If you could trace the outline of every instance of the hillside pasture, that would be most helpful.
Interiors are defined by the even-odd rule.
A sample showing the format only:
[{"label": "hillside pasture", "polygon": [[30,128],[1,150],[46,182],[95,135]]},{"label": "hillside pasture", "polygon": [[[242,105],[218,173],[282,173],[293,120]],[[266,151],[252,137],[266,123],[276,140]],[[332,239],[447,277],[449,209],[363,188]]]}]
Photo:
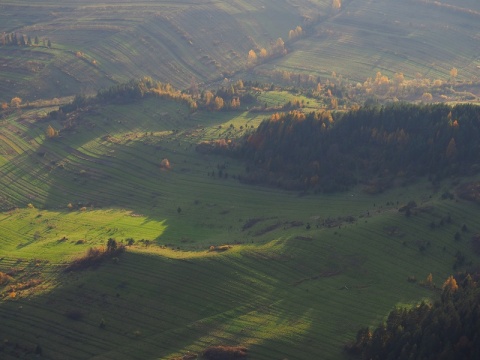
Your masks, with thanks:
[{"label": "hillside pasture", "polygon": [[[41,258],[49,252],[37,253],[35,270],[44,285],[56,284],[43,291],[18,291],[15,298],[6,295],[0,307],[3,319],[1,331],[3,337],[31,349],[39,343],[48,358],[70,357],[76,359],[97,356],[121,358],[155,358],[174,359],[188,353],[200,353],[210,345],[239,345],[247,347],[251,359],[270,359],[274,356],[307,359],[320,354],[327,359],[343,358],[342,344],[353,337],[357,328],[365,324],[376,325],[395,304],[407,304],[435,296],[435,290],[419,285],[430,272],[438,287],[451,271],[456,251],[466,254],[468,260],[478,264],[478,259],[469,254],[468,234],[462,234],[462,241],[454,241],[453,235],[465,220],[472,232],[478,231],[474,220],[478,210],[469,204],[446,200],[429,200],[422,206],[434,206],[433,212],[421,212],[408,218],[394,209],[380,209],[377,213],[340,227],[284,230],[280,228],[266,236],[263,244],[253,243],[238,244],[226,252],[186,251],[155,246],[134,245],[116,262],[108,262],[96,269],[63,274],[61,263],[44,263]],[[29,258],[14,261],[6,258],[1,261],[2,271],[10,272],[12,267],[20,267],[29,272]],[[428,225],[432,221],[438,222],[446,214],[450,214],[454,222],[434,230]],[[289,200],[288,206],[300,202],[312,212],[314,208],[298,198]],[[80,320],[71,320],[68,314],[74,310],[81,314]],[[386,229],[395,227],[403,230],[397,237]],[[55,244],[48,251],[61,250],[63,245]],[[409,195],[418,200],[418,193],[409,189]],[[407,282],[408,277],[418,278],[417,283]],[[18,210],[19,215],[29,214],[30,210]],[[241,236],[238,230],[227,234]],[[70,226],[62,221],[59,227]],[[418,250],[422,243],[426,250]]]},{"label": "hillside pasture", "polygon": [[[16,95],[26,99],[57,97],[80,93],[91,93],[106,86],[147,75],[179,87],[188,87],[193,79],[200,83],[209,83],[221,80],[245,69],[247,53],[251,48],[268,47],[280,36],[287,36],[289,30],[302,23],[302,16],[311,6],[302,9],[287,2],[280,5],[265,1],[261,3],[247,0],[226,3],[152,1],[134,5],[112,0],[99,4],[88,1],[72,2],[38,2],[34,5],[16,1],[3,4],[0,16],[1,32],[23,34],[41,39],[39,46],[25,47],[0,46],[0,59],[7,67],[0,77],[0,99],[7,101]],[[38,49],[50,57],[50,61],[33,71],[20,64],[42,62]],[[43,47],[43,39],[51,40],[52,48]],[[10,58],[18,59],[15,64],[7,65]]]},{"label": "hillside pasture", "polygon": [[[12,278],[0,287],[0,336],[4,341],[2,357],[26,356],[39,345],[45,358],[177,359],[187,354],[200,354],[210,346],[225,345],[246,347],[250,359],[292,358],[307,359],[321,355],[325,359],[347,358],[341,347],[364,325],[377,325],[395,305],[413,304],[424,299],[435,299],[439,287],[450,274],[478,266],[480,258],[472,252],[470,237],[479,232],[478,205],[454,196],[457,185],[476,179],[449,179],[435,186],[423,179],[371,196],[362,184],[345,193],[316,195],[245,185],[233,177],[245,171],[243,164],[232,158],[194,151],[200,141],[238,136],[259,123],[265,115],[240,112],[190,113],[184,105],[154,97],[129,104],[100,106],[76,115],[73,128],[63,129],[61,124],[43,117],[45,108],[12,113],[2,122],[0,144],[2,158],[0,197],[4,211],[0,214],[0,271]],[[135,240],[125,253],[86,270],[65,272],[67,264],[91,248],[104,246],[110,237],[124,243]],[[45,132],[48,124],[61,131],[59,136],[46,140]],[[416,201],[408,216],[399,210],[410,201]],[[163,159],[169,159],[169,168],[159,167]],[[424,281],[431,272],[435,286]]]},{"label": "hillside pasture", "polygon": [[264,67],[279,70],[305,72],[329,77],[333,71],[347,79],[362,82],[380,72],[390,77],[395,73],[403,73],[408,79],[419,75],[432,79],[450,79],[450,69],[454,67],[458,69],[458,79],[478,79],[479,55],[477,51],[479,38],[475,35],[478,31],[478,3],[474,4],[470,1],[447,1],[443,7],[437,2],[411,0],[407,4],[394,1],[372,1],[354,0],[343,3],[342,9],[338,14],[319,24],[312,35],[293,44],[288,56]]}]

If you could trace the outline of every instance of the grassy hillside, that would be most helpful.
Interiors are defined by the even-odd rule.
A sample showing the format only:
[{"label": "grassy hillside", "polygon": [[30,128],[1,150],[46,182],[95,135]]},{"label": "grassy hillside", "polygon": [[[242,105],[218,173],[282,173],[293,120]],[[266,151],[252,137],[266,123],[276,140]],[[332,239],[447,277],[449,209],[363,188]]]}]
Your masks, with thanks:
[{"label": "grassy hillside", "polygon": [[[432,79],[449,79],[452,67],[458,68],[458,80],[478,80],[479,65],[478,38],[480,9],[477,2],[470,0],[436,2],[425,0],[411,0],[407,2],[352,0],[342,2],[339,10],[332,9],[332,2],[327,0],[263,1],[238,0],[226,2],[196,1],[145,1],[133,4],[125,1],[109,0],[99,3],[88,1],[38,1],[34,3],[10,0],[0,5],[0,33],[12,33],[39,38],[39,45],[26,47],[0,46],[0,101],[8,101],[16,95],[26,100],[43,99],[92,92],[106,86],[147,75],[182,88],[189,87],[193,79],[199,84],[215,85],[218,81],[234,76],[271,81],[270,73],[283,71],[321,76],[323,81],[334,72],[346,79],[363,82],[380,71],[391,78],[394,73],[403,72],[408,80],[420,76]],[[268,58],[247,66],[247,54],[252,48],[258,55],[263,47],[271,56],[275,41],[280,37],[285,41],[286,56]],[[301,36],[289,40],[289,32],[299,26],[305,28]],[[51,40],[51,48],[44,44],[43,40]]]},{"label": "grassy hillside", "polygon": [[[194,146],[202,140],[239,136],[247,126],[257,126],[264,115],[236,112],[190,114],[184,105],[152,97],[132,104],[98,107],[77,115],[77,127],[50,140],[44,135],[48,125],[61,130],[60,124],[45,119],[46,109],[24,109],[2,120],[0,143],[1,157],[0,271],[11,276],[0,288],[0,338],[4,339],[0,355],[7,360],[39,349],[47,359],[178,359],[188,353],[199,354],[210,345],[238,345],[248,347],[249,359],[277,359],[346,358],[341,346],[354,337],[359,327],[380,322],[393,306],[436,297],[435,289],[420,284],[430,272],[437,287],[451,274],[479,264],[479,258],[471,250],[471,236],[478,231],[479,206],[457,198],[444,200],[441,195],[467,179],[449,179],[436,188],[423,181],[376,195],[367,195],[361,187],[335,195],[313,195],[242,185],[233,177],[244,171],[242,164],[228,158],[197,153]],[[104,245],[109,237],[125,243],[133,239],[125,254],[83,271],[64,272],[65,265],[93,246]],[[413,199],[418,204],[408,218],[397,209]],[[160,167],[164,158],[169,160],[170,168]],[[414,276],[418,282],[406,281]]]},{"label": "grassy hillside", "polygon": [[0,98],[7,100],[16,95],[30,99],[51,97],[81,92],[91,92],[107,85],[146,75],[186,88],[194,77],[198,83],[221,80],[227,75],[245,68],[247,52],[256,46],[269,47],[269,43],[303,22],[302,15],[314,7],[307,1],[300,1],[300,8],[289,2],[275,3],[268,1],[255,1],[243,0],[227,2],[196,1],[194,5],[189,1],[145,1],[139,4],[113,0],[99,3],[89,1],[40,1],[33,4],[22,1],[11,1],[2,4],[0,15],[1,32],[15,32],[52,41],[52,48],[44,47],[42,40],[38,46],[20,48],[5,46],[0,48],[0,57],[6,66],[0,78]]},{"label": "grassy hillside", "polygon": [[290,54],[273,64],[266,65],[264,69],[272,69],[273,65],[276,70],[301,71],[329,76],[333,71],[345,78],[362,82],[380,71],[390,77],[395,73],[404,73],[406,77],[412,78],[419,75],[432,79],[449,79],[451,67],[458,68],[458,78],[471,79],[478,79],[480,62],[478,50],[480,40],[477,35],[479,30],[480,8],[479,3],[471,0],[452,1],[448,0],[437,2],[425,0],[410,0],[405,2],[377,0],[372,1],[358,0],[344,1],[338,13],[317,25],[312,35],[295,43],[289,50]]}]

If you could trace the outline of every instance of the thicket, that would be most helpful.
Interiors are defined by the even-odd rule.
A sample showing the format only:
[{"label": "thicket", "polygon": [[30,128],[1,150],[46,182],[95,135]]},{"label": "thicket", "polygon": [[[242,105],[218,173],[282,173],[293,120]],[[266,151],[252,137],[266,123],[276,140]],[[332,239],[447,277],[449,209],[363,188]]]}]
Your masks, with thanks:
[{"label": "thicket", "polygon": [[106,247],[93,247],[89,248],[86,254],[74,260],[66,267],[65,271],[67,272],[81,270],[100,265],[102,262],[108,259],[114,259],[125,251],[125,247],[123,243],[118,243],[115,239],[111,238],[107,242]]},{"label": "thicket", "polygon": [[188,106],[191,111],[195,111],[199,109],[211,111],[228,110],[240,109],[241,104],[249,105],[255,102],[256,98],[249,92],[244,89],[243,82],[240,80],[235,83],[228,86],[223,86],[215,91],[205,90],[200,93],[195,82],[191,85],[190,89],[183,91],[174,88],[172,85],[153,80],[149,77],[143,77],[142,79],[136,80],[131,80],[125,83],[115,85],[106,89],[99,90],[95,96],[89,97],[82,95],[76,95],[71,102],[50,113],[50,118],[61,120],[65,120],[68,114],[78,110],[84,110],[90,106],[98,104],[116,103],[121,104],[134,102],[147,97],[159,97],[177,101],[183,103]]},{"label": "thicket", "polygon": [[122,104],[137,101],[143,98],[154,96],[164,98],[176,100],[185,103],[193,112],[197,107],[197,102],[188,94],[183,93],[170,85],[155,81],[148,77],[145,77],[139,80],[132,80],[128,82],[120,84],[98,91],[96,95],[92,97],[88,97],[84,95],[76,95],[71,103],[61,106],[58,111],[54,111],[50,113],[51,118],[62,119],[67,114],[77,110],[84,109],[89,106],[97,104],[116,103]]},{"label": "thicket", "polygon": [[449,277],[444,284],[441,299],[433,304],[422,303],[410,309],[398,308],[390,312],[387,321],[375,329],[364,328],[359,330],[355,341],[345,347],[346,351],[363,359],[381,360],[396,359],[402,360],[419,359],[431,360],[442,359],[463,360],[480,358],[480,290],[477,285],[478,276],[474,276],[462,274],[456,277]]},{"label": "thicket", "polygon": [[459,105],[452,107],[444,104],[428,105],[416,105],[404,103],[396,103],[392,105],[365,107],[347,112],[318,111],[307,114],[296,111],[271,115],[270,119],[263,121],[255,132],[247,135],[235,144],[231,152],[247,161],[247,171],[242,180],[249,183],[262,183],[290,189],[312,189],[325,192],[345,190],[359,182],[373,184],[372,191],[381,191],[399,177],[429,176],[433,182],[451,174],[473,174],[480,170],[478,155],[480,151],[480,107],[472,105]]},{"label": "thicket", "polygon": [[247,355],[247,350],[245,347],[231,346],[213,346],[204,350],[203,355],[203,359],[214,360],[229,360],[245,358]]}]

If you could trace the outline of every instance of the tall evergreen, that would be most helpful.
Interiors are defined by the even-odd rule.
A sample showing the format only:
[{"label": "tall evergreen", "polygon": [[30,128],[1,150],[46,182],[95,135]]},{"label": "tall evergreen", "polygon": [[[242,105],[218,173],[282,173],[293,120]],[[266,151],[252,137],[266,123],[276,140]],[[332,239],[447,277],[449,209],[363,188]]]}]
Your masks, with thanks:
[{"label": "tall evergreen", "polygon": [[273,115],[270,119],[262,122],[256,131],[250,134],[237,143],[235,154],[247,160],[251,171],[243,177],[244,181],[270,184],[287,188],[298,189],[314,188],[324,191],[344,190],[359,181],[366,183],[375,182],[381,188],[398,177],[427,176],[437,179],[453,174],[471,174],[480,171],[480,161],[477,156],[480,152],[480,107],[472,105],[459,105],[452,107],[444,104],[428,105],[417,105],[402,103],[381,107],[365,107],[355,111],[330,113],[326,111],[304,114],[297,111]]}]

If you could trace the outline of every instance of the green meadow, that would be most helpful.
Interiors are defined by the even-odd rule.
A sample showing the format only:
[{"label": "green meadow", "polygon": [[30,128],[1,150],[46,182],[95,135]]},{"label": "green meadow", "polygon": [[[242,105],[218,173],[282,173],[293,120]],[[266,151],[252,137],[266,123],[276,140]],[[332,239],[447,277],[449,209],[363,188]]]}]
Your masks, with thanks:
[{"label": "green meadow", "polygon": [[[2,359],[33,358],[39,346],[45,359],[180,359],[187,355],[199,355],[210,345],[246,346],[249,359],[347,359],[342,346],[353,338],[361,326],[379,324],[394,306],[412,306],[423,300],[434,300],[447,276],[478,265],[480,259],[471,250],[471,236],[480,231],[478,204],[442,195],[469,179],[446,179],[436,187],[423,178],[376,195],[368,195],[361,184],[345,193],[315,195],[241,184],[235,177],[245,172],[244,165],[234,158],[196,152],[194,147],[203,140],[238,137],[257,126],[266,115],[244,112],[189,113],[187,107],[171,101],[149,98],[132,104],[100,106],[76,115],[76,126],[68,131],[43,116],[52,108],[22,109],[2,120],[0,142],[1,156],[0,271],[10,276],[0,287],[0,334]],[[67,264],[86,253],[90,247],[104,247],[110,237],[127,245],[125,253],[83,270],[65,272]],[[266,102],[290,99],[283,93],[271,93],[261,100]],[[60,130],[60,137],[46,139],[45,131],[49,125]],[[398,210],[412,200],[417,204],[408,217]],[[431,272],[435,287],[424,283]],[[163,159],[169,160],[170,167],[161,166]]]},{"label": "green meadow", "polygon": [[[145,76],[182,88],[214,89],[240,79],[269,83],[289,77],[288,89],[298,86],[302,75],[311,75],[310,87],[334,78],[332,88],[345,92],[337,97],[356,103],[354,87],[380,72],[393,79],[394,73],[403,73],[406,79],[423,79],[435,91],[434,79],[444,81],[445,98],[434,92],[434,101],[467,101],[478,96],[480,4],[475,0],[407,0],[405,4],[390,0],[346,0],[335,10],[330,0],[141,1],[41,0],[7,0],[0,3],[0,33],[39,37],[39,44],[17,46],[0,44],[0,308],[0,359],[202,359],[204,349],[217,345],[246,347],[249,360],[350,359],[344,348],[362,327],[379,325],[395,306],[412,307],[422,301],[435,301],[447,276],[478,268],[480,260],[473,248],[473,237],[480,232],[479,205],[458,197],[457,186],[480,179],[452,177],[435,184],[420,177],[372,196],[366,184],[360,184],[343,193],[318,194],[247,185],[238,180],[249,170],[238,158],[195,150],[204,141],[235,139],[250,133],[266,118],[286,104],[299,102],[304,112],[330,107],[331,93],[320,101],[292,91],[254,89],[257,108],[238,111],[192,111],[180,102],[150,97],[134,102],[90,106],[69,113],[62,123],[47,115],[79,94],[92,94],[102,88]],[[75,270],[68,266],[87,258],[96,249],[105,250],[112,239],[126,250]],[[270,56],[249,64],[246,57],[251,49],[259,55],[263,47]],[[271,54],[278,37],[285,41],[285,53]],[[302,25],[302,34],[289,40],[289,31]],[[6,105],[16,96],[23,98],[20,107]],[[408,213],[401,208],[415,202]]]}]

